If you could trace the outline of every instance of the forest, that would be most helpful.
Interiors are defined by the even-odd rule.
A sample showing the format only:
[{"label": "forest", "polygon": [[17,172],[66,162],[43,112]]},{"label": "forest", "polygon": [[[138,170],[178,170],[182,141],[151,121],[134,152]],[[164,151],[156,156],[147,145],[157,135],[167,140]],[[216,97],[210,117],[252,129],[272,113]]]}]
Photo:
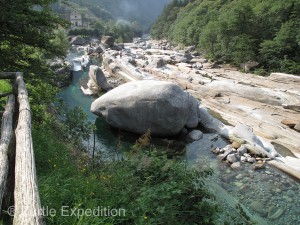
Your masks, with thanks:
[{"label": "forest", "polygon": [[263,73],[266,71],[277,71],[295,74],[300,74],[300,31],[299,27],[300,23],[300,0],[269,0],[265,1],[255,0],[248,1],[238,0],[237,1],[225,0],[212,1],[208,0],[201,0],[185,1],[175,0],[168,5],[153,26],[151,33],[154,38],[159,39],[166,38],[177,44],[190,45],[195,45],[206,57],[216,61],[227,62],[237,65],[250,61],[254,61],[259,63],[258,72]]}]

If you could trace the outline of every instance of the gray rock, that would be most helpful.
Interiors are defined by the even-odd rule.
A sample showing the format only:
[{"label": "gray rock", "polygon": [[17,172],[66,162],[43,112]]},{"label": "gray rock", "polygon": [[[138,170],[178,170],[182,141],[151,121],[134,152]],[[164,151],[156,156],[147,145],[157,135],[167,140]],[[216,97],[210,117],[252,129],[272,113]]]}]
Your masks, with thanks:
[{"label": "gray rock", "polygon": [[248,157],[247,160],[247,162],[252,163],[256,162],[255,161],[255,159],[251,157]]},{"label": "gray rock", "polygon": [[231,168],[237,170],[243,169],[242,168],[240,162],[236,162],[232,164],[231,163]]},{"label": "gray rock", "polygon": [[192,130],[194,131],[191,131],[188,135],[189,138],[195,141],[199,140],[203,137],[203,133],[201,131],[197,130]]},{"label": "gray rock", "polygon": [[94,93],[97,93],[100,89],[107,91],[113,88],[110,86],[112,85],[108,84],[106,77],[103,72],[98,66],[92,65],[91,64],[89,71],[89,75],[90,79],[88,83],[88,86],[90,90]]},{"label": "gray rock", "polygon": [[225,146],[226,149],[223,154],[219,155],[218,157],[223,160],[226,159],[229,154],[233,153],[233,149],[231,148],[226,148]]},{"label": "gray rock", "polygon": [[250,208],[254,211],[264,216],[268,213],[265,211],[265,204],[261,202],[257,201],[253,201],[250,205]]},{"label": "gray rock", "polygon": [[243,70],[247,73],[248,72],[259,65],[259,63],[254,61],[249,61],[245,63],[243,63],[240,65]]},{"label": "gray rock", "polygon": [[99,116],[104,116],[109,124],[114,127],[131,132],[139,134],[144,134],[149,128],[152,135],[166,136],[178,134],[187,123],[192,124],[198,124],[198,115],[193,113],[196,111],[193,107],[199,108],[195,104],[195,99],[190,95],[175,84],[163,81],[147,80],[139,81],[126,83],[114,89],[103,95],[92,103],[90,111]]},{"label": "gray rock", "polygon": [[85,45],[87,42],[85,39],[79,36],[76,36],[72,38],[70,42],[70,44],[77,45]]},{"label": "gray rock", "polygon": [[201,70],[203,67],[204,66],[200,63],[196,63],[192,65],[192,69],[193,68],[197,70]]},{"label": "gray rock", "polygon": [[268,217],[266,218],[273,220],[275,220],[282,216],[285,210],[282,208],[274,206],[273,206],[269,208],[268,213]]},{"label": "gray rock", "polygon": [[95,53],[99,53],[99,54],[103,52],[103,50],[101,46],[98,46],[97,48],[96,46]]},{"label": "gray rock", "polygon": [[233,163],[237,162],[237,158],[236,158],[235,154],[229,154],[226,159],[229,161],[227,162]]},{"label": "gray rock", "polygon": [[90,47],[88,47],[87,50],[87,54],[89,55],[94,53],[94,49]]},{"label": "gray rock", "polygon": [[101,43],[107,45],[111,47],[114,45],[114,41],[115,41],[113,37],[111,36],[103,36],[101,39]]},{"label": "gray rock", "polygon": [[295,125],[294,129],[299,132],[300,132],[300,121]]},{"label": "gray rock", "polygon": [[246,149],[245,145],[241,145],[237,150],[241,155],[244,155],[244,153],[247,153],[247,147]]},{"label": "gray rock", "polygon": [[148,66],[154,68],[161,68],[165,66],[165,64],[163,58],[156,58],[154,59],[150,62]]},{"label": "gray rock", "polygon": [[244,178],[244,175],[242,174],[238,174],[236,177],[236,179],[240,180],[240,179]]}]

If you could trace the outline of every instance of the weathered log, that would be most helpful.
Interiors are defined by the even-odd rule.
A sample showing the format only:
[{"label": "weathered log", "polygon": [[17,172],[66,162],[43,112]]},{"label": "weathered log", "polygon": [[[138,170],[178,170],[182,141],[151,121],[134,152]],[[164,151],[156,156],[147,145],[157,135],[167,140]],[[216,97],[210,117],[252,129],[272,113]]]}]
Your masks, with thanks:
[{"label": "weathered log", "polygon": [[15,132],[16,134],[15,180],[15,188],[14,192],[15,208],[13,224],[16,225],[31,225],[44,224],[44,221],[42,213],[40,199],[37,184],[36,171],[32,141],[31,126],[31,115],[28,97],[22,73],[17,73],[16,78],[16,82],[18,91],[19,113],[18,124]]},{"label": "weathered log", "polygon": [[14,94],[11,92],[7,92],[9,93],[0,93],[0,98],[5,97],[7,97],[9,95]]},{"label": "weathered log", "polygon": [[5,108],[2,119],[1,130],[0,153],[0,213],[1,211],[2,201],[5,191],[6,186],[9,167],[9,159],[8,157],[9,147],[12,141],[13,133],[13,121],[15,105],[15,99],[14,95],[9,95],[6,107]]},{"label": "weathered log", "polygon": [[0,79],[14,79],[16,76],[16,72],[1,72],[0,75]]}]

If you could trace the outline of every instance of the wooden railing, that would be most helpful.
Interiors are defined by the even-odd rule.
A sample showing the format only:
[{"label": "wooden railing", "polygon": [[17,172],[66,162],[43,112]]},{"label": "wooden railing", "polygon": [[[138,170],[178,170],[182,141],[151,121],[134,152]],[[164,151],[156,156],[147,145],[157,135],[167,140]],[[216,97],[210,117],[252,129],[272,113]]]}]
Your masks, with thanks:
[{"label": "wooden railing", "polygon": [[7,211],[3,203],[3,199],[9,192],[13,193],[13,205],[9,207],[9,214],[13,216],[13,225],[25,225],[44,224],[44,221],[37,184],[36,172],[31,131],[31,114],[27,91],[23,78],[23,74],[19,72],[16,73],[10,72],[5,73],[0,73],[0,79],[10,79],[14,80],[14,88],[13,93],[1,93],[0,97],[8,96],[7,104],[2,117],[0,148],[0,216],[2,211]]}]

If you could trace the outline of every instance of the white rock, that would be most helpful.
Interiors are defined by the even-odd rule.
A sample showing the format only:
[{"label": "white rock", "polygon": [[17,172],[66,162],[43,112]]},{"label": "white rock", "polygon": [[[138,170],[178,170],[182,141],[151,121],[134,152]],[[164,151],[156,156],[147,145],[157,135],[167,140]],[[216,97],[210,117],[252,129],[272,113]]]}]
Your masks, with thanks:
[{"label": "white rock", "polygon": [[236,158],[235,154],[229,154],[226,159],[229,161],[227,162],[233,163],[237,162],[237,158]]}]

